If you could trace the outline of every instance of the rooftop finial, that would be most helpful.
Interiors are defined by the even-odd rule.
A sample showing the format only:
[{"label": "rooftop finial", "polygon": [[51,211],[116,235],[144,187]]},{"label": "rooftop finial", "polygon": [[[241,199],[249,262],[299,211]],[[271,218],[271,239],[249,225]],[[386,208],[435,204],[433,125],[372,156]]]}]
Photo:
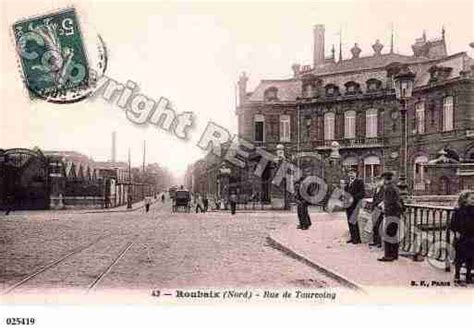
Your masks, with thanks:
[{"label": "rooftop finial", "polygon": [[340,38],[339,43],[339,61],[342,61],[342,30],[340,27],[339,34]]},{"label": "rooftop finial", "polygon": [[351,49],[352,56],[353,60],[355,58],[359,58],[361,51],[362,51],[358,45],[358,43],[355,43],[353,47]]},{"label": "rooftop finial", "polygon": [[442,35],[442,40],[445,40],[445,33],[446,33],[444,24],[443,24],[441,33]]}]

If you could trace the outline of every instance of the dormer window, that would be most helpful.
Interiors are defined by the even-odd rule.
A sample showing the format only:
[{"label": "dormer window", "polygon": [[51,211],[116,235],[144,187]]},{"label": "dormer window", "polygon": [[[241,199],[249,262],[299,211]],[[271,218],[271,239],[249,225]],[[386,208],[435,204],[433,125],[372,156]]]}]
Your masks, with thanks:
[{"label": "dormer window", "polygon": [[271,87],[266,90],[265,89],[264,96],[264,100],[268,102],[271,101],[277,101],[278,99],[278,95],[277,97],[278,91],[276,87]]},{"label": "dormer window", "polygon": [[374,92],[378,91],[381,87],[382,84],[380,80],[374,79],[370,79],[366,81],[367,87],[367,92]]},{"label": "dormer window", "polygon": [[429,81],[433,83],[438,81],[447,79],[449,76],[452,70],[452,68],[448,67],[438,66],[434,65],[436,66],[433,66],[428,70],[430,74],[430,79]]},{"label": "dormer window", "polygon": [[358,94],[360,90],[360,85],[357,83],[353,81],[350,81],[345,84],[346,91],[346,95],[351,95]]},{"label": "dormer window", "polygon": [[327,97],[333,97],[339,95],[339,89],[336,85],[332,84],[327,84],[325,88],[325,92]]}]

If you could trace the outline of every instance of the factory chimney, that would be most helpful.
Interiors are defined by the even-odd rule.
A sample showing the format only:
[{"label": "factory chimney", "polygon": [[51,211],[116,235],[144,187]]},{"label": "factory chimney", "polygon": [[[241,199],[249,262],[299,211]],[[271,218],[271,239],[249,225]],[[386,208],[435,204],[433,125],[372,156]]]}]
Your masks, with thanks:
[{"label": "factory chimney", "polygon": [[116,133],[114,130],[112,133],[112,147],[111,160],[112,162],[116,162]]},{"label": "factory chimney", "polygon": [[318,24],[314,26],[313,33],[314,41],[313,64],[314,68],[316,68],[320,65],[324,64],[325,54],[324,48],[325,40],[325,29],[324,25]]}]

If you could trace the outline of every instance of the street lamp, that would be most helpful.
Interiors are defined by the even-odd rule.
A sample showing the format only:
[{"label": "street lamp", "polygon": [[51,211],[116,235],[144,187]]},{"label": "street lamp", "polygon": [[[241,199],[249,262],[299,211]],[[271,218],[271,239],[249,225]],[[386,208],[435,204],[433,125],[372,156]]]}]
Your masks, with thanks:
[{"label": "street lamp", "polygon": [[407,174],[407,142],[408,138],[407,133],[407,104],[412,95],[415,77],[415,73],[411,72],[408,66],[403,66],[400,70],[394,77],[394,81],[396,96],[400,103],[401,122],[402,132],[402,137],[400,155],[399,180],[398,186],[402,197],[405,201],[408,195]]},{"label": "street lamp", "polygon": [[[277,160],[279,167],[284,162],[286,158],[285,155],[284,145],[279,143],[276,147],[276,162]],[[290,208],[288,201],[287,194],[287,190],[286,192],[287,187],[286,178],[283,179],[283,183],[284,191],[283,189],[284,206],[284,210],[289,210]]]},{"label": "street lamp", "polygon": [[[228,189],[229,182],[229,178],[231,174],[231,170],[230,168],[226,166],[225,162],[222,162],[222,163],[219,169],[219,176],[220,174],[219,183],[219,193],[221,198],[223,198],[226,192],[227,198],[226,196],[227,202],[229,199],[229,187]],[[227,208],[227,203],[224,204],[225,208],[226,210]]]}]

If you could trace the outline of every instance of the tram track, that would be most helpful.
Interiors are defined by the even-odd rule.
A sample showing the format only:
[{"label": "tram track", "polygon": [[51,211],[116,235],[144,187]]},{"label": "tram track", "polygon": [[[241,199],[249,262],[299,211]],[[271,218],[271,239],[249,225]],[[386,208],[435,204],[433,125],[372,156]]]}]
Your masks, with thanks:
[{"label": "tram track", "polygon": [[[34,285],[33,288],[39,288],[43,285],[49,283],[50,279],[54,279],[57,274],[62,274],[67,281],[68,285],[78,283],[81,285],[75,287],[82,288],[88,292],[97,288],[99,284],[122,259],[135,243],[134,241],[120,239],[118,243],[108,242],[101,250],[97,250],[98,243],[107,238],[111,238],[111,234],[100,237],[84,245],[77,247],[71,251],[31,273],[27,276],[9,287],[0,295],[6,295],[18,290],[36,281],[39,285]],[[108,260],[102,266],[101,271],[95,271],[92,269],[98,269],[99,260]],[[86,280],[91,278],[88,268],[92,270],[94,280],[91,282]],[[92,248],[92,253],[84,254]],[[94,256],[99,256],[101,259],[94,259]],[[71,269],[75,264],[78,269]],[[117,252],[117,247],[121,249]],[[42,276],[44,280],[39,280]],[[125,240],[126,244],[122,245]]]},{"label": "tram track", "polygon": [[128,242],[118,255],[104,270],[104,271],[99,274],[94,281],[90,284],[88,288],[88,292],[95,289],[99,283],[110,271],[123,257],[127,252],[134,244],[134,242]]}]

